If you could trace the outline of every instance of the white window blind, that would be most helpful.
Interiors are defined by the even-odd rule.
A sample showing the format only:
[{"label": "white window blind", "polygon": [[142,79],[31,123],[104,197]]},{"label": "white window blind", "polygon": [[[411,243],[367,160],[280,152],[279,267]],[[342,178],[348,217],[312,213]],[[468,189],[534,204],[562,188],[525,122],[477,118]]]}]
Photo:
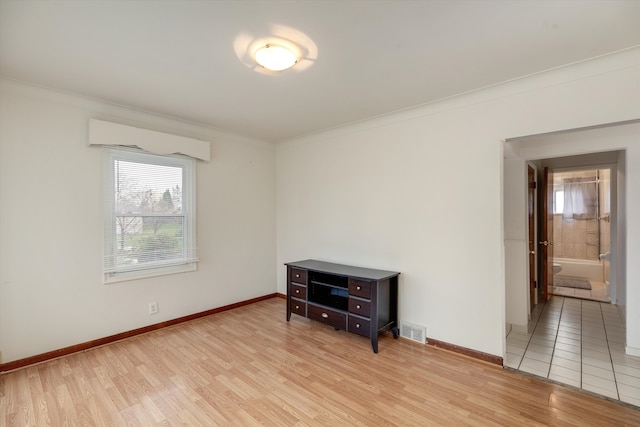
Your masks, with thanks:
[{"label": "white window blind", "polygon": [[121,147],[104,148],[104,277],[107,282],[194,270],[197,262],[195,231],[195,160],[184,156],[151,154],[140,150]]}]

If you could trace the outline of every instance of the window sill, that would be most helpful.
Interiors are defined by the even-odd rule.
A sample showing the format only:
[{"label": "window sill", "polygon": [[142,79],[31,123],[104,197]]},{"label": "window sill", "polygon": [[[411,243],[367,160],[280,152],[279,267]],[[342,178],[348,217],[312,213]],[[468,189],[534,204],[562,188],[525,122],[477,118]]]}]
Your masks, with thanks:
[{"label": "window sill", "polygon": [[197,270],[197,262],[191,262],[189,263],[180,265],[154,268],[152,269],[123,272],[114,274],[105,273],[103,276],[103,283],[108,284],[154,277],[173,274],[195,271]]}]

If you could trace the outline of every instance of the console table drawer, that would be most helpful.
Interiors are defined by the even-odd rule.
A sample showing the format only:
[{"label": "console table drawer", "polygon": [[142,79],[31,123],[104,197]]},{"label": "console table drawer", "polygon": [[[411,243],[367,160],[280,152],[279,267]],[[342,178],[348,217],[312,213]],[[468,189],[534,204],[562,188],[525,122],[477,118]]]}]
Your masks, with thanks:
[{"label": "console table drawer", "polygon": [[309,304],[307,318],[319,321],[332,326],[339,329],[346,330],[346,314],[341,312],[336,311],[323,307]]},{"label": "console table drawer", "polygon": [[353,298],[349,298],[348,305],[348,310],[350,313],[354,313],[364,317],[370,317],[370,302],[368,301]]},{"label": "console table drawer", "polygon": [[305,286],[301,286],[296,284],[292,284],[291,287],[291,296],[297,298],[299,298],[305,300],[307,299],[307,289]]},{"label": "console table drawer", "polygon": [[370,336],[370,320],[361,318],[354,316],[349,316],[348,327],[348,331],[354,333],[362,335],[368,337]]},{"label": "console table drawer", "polygon": [[303,284],[307,284],[307,271],[305,270],[295,268],[291,268],[291,281],[294,282]]},{"label": "console table drawer", "polygon": [[306,303],[302,301],[291,299],[290,306],[290,308],[291,312],[297,314],[301,316],[306,316]]},{"label": "console table drawer", "polygon": [[371,282],[355,279],[350,278],[348,285],[349,290],[349,294],[352,295],[368,299],[372,298],[371,297]]}]

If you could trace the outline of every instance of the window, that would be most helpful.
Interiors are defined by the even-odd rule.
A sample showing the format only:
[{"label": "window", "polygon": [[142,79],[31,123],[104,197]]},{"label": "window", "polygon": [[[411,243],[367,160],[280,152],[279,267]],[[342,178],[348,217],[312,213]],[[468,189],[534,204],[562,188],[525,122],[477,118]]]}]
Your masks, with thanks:
[{"label": "window", "polygon": [[553,196],[554,197],[553,202],[553,213],[556,214],[562,214],[564,210],[564,187],[561,186],[560,189],[556,188],[554,189]]},{"label": "window", "polygon": [[104,149],[104,206],[105,210],[104,229],[104,283],[195,270],[197,261],[195,239],[195,160],[181,156],[151,154],[140,150],[119,147]]}]

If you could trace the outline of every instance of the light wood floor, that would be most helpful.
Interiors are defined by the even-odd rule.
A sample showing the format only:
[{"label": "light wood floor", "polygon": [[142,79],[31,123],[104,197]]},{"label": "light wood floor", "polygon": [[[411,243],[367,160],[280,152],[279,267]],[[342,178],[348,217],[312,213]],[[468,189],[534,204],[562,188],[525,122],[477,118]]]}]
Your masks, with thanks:
[{"label": "light wood floor", "polygon": [[562,386],[553,384],[448,352],[385,335],[380,339],[380,353],[373,354],[369,340],[293,315],[289,324],[285,320],[285,300],[275,298],[265,301],[136,337],[124,341],[5,374],[0,377],[0,426],[122,426],[203,426],[226,425],[308,426],[323,425],[417,426],[440,425],[553,425],[594,426],[639,425],[640,411]]}]

